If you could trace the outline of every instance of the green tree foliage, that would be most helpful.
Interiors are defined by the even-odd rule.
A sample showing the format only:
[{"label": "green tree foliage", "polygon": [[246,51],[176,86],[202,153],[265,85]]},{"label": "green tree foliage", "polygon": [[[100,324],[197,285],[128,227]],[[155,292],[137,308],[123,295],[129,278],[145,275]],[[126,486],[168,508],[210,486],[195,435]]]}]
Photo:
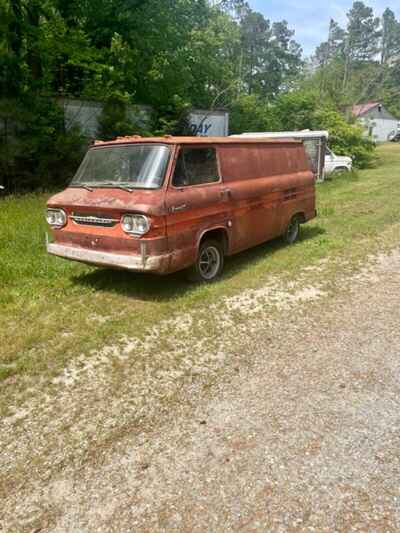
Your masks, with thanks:
[{"label": "green tree foliage", "polygon": [[311,121],[312,129],[321,130],[327,130],[329,133],[329,145],[336,154],[351,156],[356,167],[361,168],[367,167],[372,163],[373,159],[374,146],[373,142],[364,136],[362,127],[354,124],[350,124],[345,119],[342,114],[329,107],[317,109],[312,115]]},{"label": "green tree foliage", "polygon": [[73,130],[66,132],[64,128],[64,118],[62,110],[52,99],[25,96],[19,99],[5,99],[1,102],[0,111],[4,124],[8,131],[9,135],[4,135],[1,142],[0,159],[0,169],[7,178],[7,187],[10,192],[39,189],[43,190],[65,185],[70,176],[64,170],[75,168],[82,156],[85,145],[84,140],[78,130]]},{"label": "green tree foliage", "polygon": [[355,1],[352,8],[348,14],[348,22],[344,48],[345,62],[343,82],[343,88],[346,88],[351,70],[356,62],[372,61],[379,51],[379,39],[381,34],[379,30],[380,19],[374,16],[372,8],[368,7],[361,1]]},{"label": "green tree foliage", "polygon": [[261,14],[248,10],[242,18],[240,23],[241,35],[240,58],[240,79],[247,94],[255,93],[264,96],[276,96],[283,89],[289,86],[290,82],[299,72],[302,65],[301,54],[301,47],[292,39],[294,32],[289,29],[286,21],[272,23]]},{"label": "green tree foliage", "polygon": [[[272,23],[260,14],[252,12],[245,0],[97,0],[91,1],[69,0],[0,0],[0,98],[14,102],[11,106],[0,108],[0,129],[8,134],[1,136],[2,172],[15,185],[44,183],[45,164],[50,165],[55,185],[65,179],[53,166],[55,154],[65,163],[68,154],[60,154],[61,147],[69,148],[68,133],[55,110],[57,96],[98,100],[106,103],[100,122],[100,136],[105,138],[142,131],[126,114],[126,105],[149,104],[154,110],[152,133],[181,133],[187,131],[187,114],[191,107],[212,108],[229,105],[239,96],[252,93],[260,97],[272,98],[288,87],[301,66],[301,51],[285,21]],[[62,164],[65,177],[71,172],[67,164]],[[77,138],[75,132],[71,132],[71,143]],[[261,29],[255,36],[255,27]]]},{"label": "green tree foliage", "polygon": [[381,100],[394,112],[397,108],[394,95],[398,90],[397,66],[400,60],[400,23],[396,18],[392,10],[386,9],[381,18],[376,17],[372,9],[360,1],[355,1],[348,15],[348,21],[345,29],[341,28],[336,21],[331,20],[327,42],[323,42],[316,50],[314,58],[314,71],[310,81],[316,83],[319,88],[321,97],[327,96],[335,101],[338,107],[343,110],[351,108],[351,104],[364,102],[370,100]]},{"label": "green tree foliage", "polygon": [[367,6],[361,1],[355,1],[351,9],[348,14],[348,20],[346,36],[345,54],[352,60],[366,61],[371,60],[375,57],[379,50],[379,40],[381,33],[379,28],[380,22],[379,18],[374,16],[373,9]]},{"label": "green tree foliage", "polygon": [[99,137],[103,140],[111,140],[122,135],[131,135],[140,133],[140,127],[131,120],[128,114],[128,111],[126,98],[120,95],[111,95],[105,102],[101,113],[98,120],[99,126]]},{"label": "green tree foliage", "polygon": [[391,61],[396,60],[400,54],[400,22],[397,21],[393,12],[391,9],[387,8],[382,15],[382,31],[381,54],[381,64],[386,65],[391,63]]},{"label": "green tree foliage", "polygon": [[280,129],[280,124],[277,120],[272,105],[265,100],[256,95],[242,95],[233,102],[230,107],[230,129],[232,133],[236,134],[247,132],[253,132],[272,131]]},{"label": "green tree foliage", "polygon": [[119,91],[141,104],[165,105],[177,95],[195,105],[210,104],[222,90],[232,86],[236,88],[241,74],[246,83],[249,94],[255,86],[264,94],[271,94],[280,90],[289,78],[297,74],[301,64],[301,49],[293,39],[293,32],[284,21],[272,23],[260,14],[253,12],[243,0],[222,0],[216,3],[205,0],[98,0],[91,2],[79,2],[75,0],[0,0],[1,22],[4,28],[1,59],[15,70],[16,76],[11,76],[5,65],[0,65],[3,76],[2,94],[11,88],[12,78],[16,80],[18,93],[29,87],[45,93],[88,97],[104,99]]},{"label": "green tree foliage", "polygon": [[315,54],[315,61],[319,68],[317,81],[321,91],[329,91],[336,95],[341,88],[341,81],[337,75],[341,65],[344,61],[346,32],[339,26],[337,22],[331,19],[329,27],[328,40],[320,44],[317,48]]},{"label": "green tree foliage", "polygon": [[[311,69],[305,69],[300,46],[294,39],[294,33],[285,21],[272,21],[251,9],[244,0],[0,0],[0,182],[8,181],[11,189],[61,185],[70,175],[79,157],[83,139],[76,131],[65,131],[63,118],[57,103],[57,97],[70,97],[100,101],[106,104],[100,120],[99,136],[106,139],[125,134],[188,133],[188,112],[193,107],[210,109],[225,107],[230,110],[232,131],[298,129],[316,127],[317,112],[346,112],[352,104],[374,98],[381,99],[394,113],[400,113],[398,90],[400,83],[400,25],[392,11],[387,9],[380,20],[362,1],[355,1],[349,13],[346,28],[331,20],[327,41],[318,46]],[[136,104],[148,104],[154,111],[147,132],[126,110]],[[325,122],[347,136],[346,149],[351,138],[344,126],[340,129],[330,114],[324,114]]]},{"label": "green tree foliage", "polygon": [[306,129],[313,129],[313,115],[319,104],[317,94],[313,91],[296,91],[283,94],[276,99],[274,110],[275,115],[280,125],[280,129],[287,131]]},{"label": "green tree foliage", "polygon": [[290,131],[307,129],[314,130],[327,130],[329,134],[329,146],[338,154],[353,156],[355,166],[363,168],[369,165],[373,160],[374,144],[364,136],[362,127],[348,122],[342,113],[338,112],[333,102],[327,100],[321,104],[317,90],[296,90],[278,96],[271,104],[253,95],[244,96],[237,100],[231,110],[231,126],[235,133],[247,132],[278,131]]}]

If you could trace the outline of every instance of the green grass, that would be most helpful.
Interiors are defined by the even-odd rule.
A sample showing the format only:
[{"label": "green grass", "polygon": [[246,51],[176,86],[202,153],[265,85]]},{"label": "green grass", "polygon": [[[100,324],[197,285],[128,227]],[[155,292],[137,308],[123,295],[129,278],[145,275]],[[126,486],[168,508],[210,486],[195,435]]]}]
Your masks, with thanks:
[{"label": "green grass", "polygon": [[397,225],[400,208],[400,146],[386,145],[379,148],[379,167],[339,177],[318,186],[318,203],[319,217],[302,228],[302,239],[295,246],[287,247],[278,242],[268,243],[229,259],[222,280],[210,286],[189,285],[183,274],[160,277],[93,268],[48,256],[45,251],[46,224],[44,220],[45,195],[30,195],[22,197],[11,197],[0,200],[0,380],[16,390],[25,388],[28,378],[47,380],[58,372],[71,358],[119,340],[123,335],[143,335],[146,327],[177,314],[219,301],[222,296],[234,294],[244,289],[260,285],[272,276],[296,277],[296,272],[325,258],[332,259],[332,275],[342,259],[348,263],[355,264],[384,244],[381,236]]}]

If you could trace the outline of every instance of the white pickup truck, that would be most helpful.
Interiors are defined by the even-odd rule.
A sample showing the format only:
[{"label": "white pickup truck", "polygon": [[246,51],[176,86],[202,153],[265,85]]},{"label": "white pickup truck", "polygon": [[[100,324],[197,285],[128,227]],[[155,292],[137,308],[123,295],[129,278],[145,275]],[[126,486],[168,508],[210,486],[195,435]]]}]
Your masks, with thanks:
[{"label": "white pickup truck", "polygon": [[325,162],[324,169],[326,175],[347,171],[352,171],[352,158],[347,156],[340,156],[335,154],[326,146],[325,153]]}]

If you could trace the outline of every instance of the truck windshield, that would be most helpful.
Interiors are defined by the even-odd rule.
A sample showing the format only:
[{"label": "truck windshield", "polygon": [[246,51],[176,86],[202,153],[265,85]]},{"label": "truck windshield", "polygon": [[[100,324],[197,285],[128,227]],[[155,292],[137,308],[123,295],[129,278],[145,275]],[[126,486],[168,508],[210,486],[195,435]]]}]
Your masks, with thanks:
[{"label": "truck windshield", "polygon": [[171,150],[165,145],[136,144],[132,145],[112,146],[91,149],[87,153],[70,185],[72,186],[105,187],[153,189],[160,188],[163,183]]}]

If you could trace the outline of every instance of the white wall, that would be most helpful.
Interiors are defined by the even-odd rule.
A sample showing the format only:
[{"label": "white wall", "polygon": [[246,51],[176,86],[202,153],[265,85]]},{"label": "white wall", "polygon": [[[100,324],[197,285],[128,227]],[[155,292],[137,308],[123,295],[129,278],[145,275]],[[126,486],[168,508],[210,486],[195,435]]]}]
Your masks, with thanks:
[{"label": "white wall", "polygon": [[[80,127],[85,136],[91,139],[95,139],[97,135],[98,125],[98,119],[103,107],[102,103],[82,100],[78,99],[60,99],[59,103],[64,107],[65,123],[67,130],[75,124]],[[211,111],[195,110],[189,116],[191,130],[194,136],[224,136],[228,135],[229,118],[229,113],[222,111]],[[151,108],[147,106],[132,106],[128,112],[129,116],[134,120],[145,127],[150,121]]]},{"label": "white wall", "polygon": [[389,136],[392,135],[398,131],[400,124],[399,120],[373,118],[375,119],[364,119],[360,120],[364,127],[367,135],[371,134],[373,139],[377,142],[385,142],[389,140]]},{"label": "white wall", "polygon": [[[98,119],[102,111],[103,103],[76,99],[58,99],[64,110],[65,124],[67,130],[75,124],[79,126],[84,135],[91,139],[95,139],[98,133]],[[137,123],[144,126],[150,121],[151,108],[147,106],[131,106],[128,110],[128,116]]]},{"label": "white wall", "polygon": [[372,133],[373,138],[378,142],[384,142],[389,140],[389,135],[394,135],[397,131],[399,122],[396,120],[374,119],[373,122],[374,123]]},{"label": "white wall", "polygon": [[64,114],[65,126],[67,130],[71,128],[75,125],[79,126],[83,134],[89,138],[94,139],[96,138],[98,127],[98,118],[102,111],[102,104],[100,103],[76,99],[61,99],[59,101],[64,110]]}]

